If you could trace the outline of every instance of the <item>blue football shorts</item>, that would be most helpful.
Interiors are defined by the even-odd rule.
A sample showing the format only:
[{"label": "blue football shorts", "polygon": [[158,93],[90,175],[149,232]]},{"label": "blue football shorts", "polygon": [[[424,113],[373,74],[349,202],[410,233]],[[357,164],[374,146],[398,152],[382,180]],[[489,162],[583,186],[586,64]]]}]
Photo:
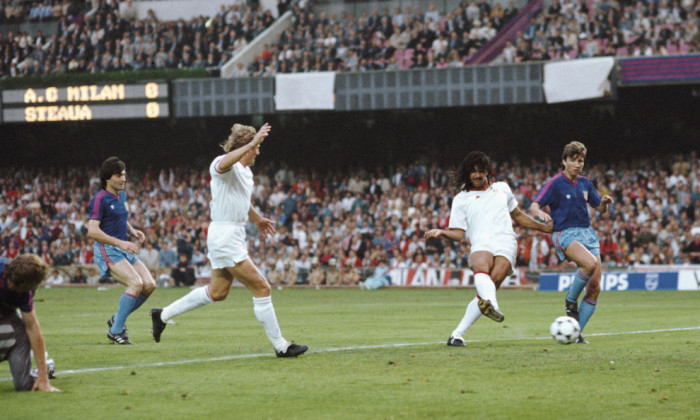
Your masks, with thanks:
[{"label": "blue football shorts", "polygon": [[569,228],[562,231],[553,233],[552,237],[558,256],[561,261],[568,260],[565,255],[564,252],[569,245],[574,242],[579,242],[596,257],[600,257],[600,248],[599,239],[594,229],[590,227],[585,228],[578,227],[574,228]]},{"label": "blue football shorts", "polygon": [[98,266],[100,273],[103,277],[108,274],[109,266],[117,263],[125,259],[131,264],[135,264],[138,260],[137,256],[129,253],[116,246],[96,242],[94,246],[94,258],[95,262]]}]

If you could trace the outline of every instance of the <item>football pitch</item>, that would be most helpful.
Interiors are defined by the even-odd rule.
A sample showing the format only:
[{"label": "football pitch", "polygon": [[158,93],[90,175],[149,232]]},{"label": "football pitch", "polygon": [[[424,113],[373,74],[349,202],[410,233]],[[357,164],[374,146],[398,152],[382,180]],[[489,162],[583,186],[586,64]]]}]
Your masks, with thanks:
[{"label": "football pitch", "polygon": [[126,321],[134,347],[108,344],[106,320],[114,313],[122,289],[56,289],[39,289],[35,303],[49,352],[56,363],[56,378],[52,381],[63,393],[15,393],[7,362],[0,365],[0,419],[67,419],[128,418],[161,419],[320,418],[324,419],[481,418],[540,419],[566,418],[607,419],[667,419],[700,418],[700,292],[602,292],[597,311],[584,332],[591,345],[558,345],[549,336],[549,324],[563,312],[564,293],[507,290],[499,291],[499,304],[506,317],[502,324],[483,317],[465,334],[466,348],[447,347],[444,343],[463,315],[474,290],[440,289],[334,290],[293,289],[273,290],[273,301],[284,337],[310,347],[308,353],[296,359],[278,359],[253,312],[250,292],[235,287],[227,300],[184,314],[167,327],[159,344],[152,341],[148,308],[164,306],[190,289],[157,289],[152,298]]}]

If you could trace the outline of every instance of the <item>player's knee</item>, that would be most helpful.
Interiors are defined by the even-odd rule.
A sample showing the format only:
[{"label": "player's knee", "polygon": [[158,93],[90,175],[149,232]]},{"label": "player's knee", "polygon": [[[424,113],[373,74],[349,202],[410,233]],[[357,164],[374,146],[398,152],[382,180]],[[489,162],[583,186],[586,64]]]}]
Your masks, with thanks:
[{"label": "player's knee", "polygon": [[216,302],[225,300],[227,296],[230,289],[228,288],[214,288],[210,287],[209,290],[209,294],[212,300]]},{"label": "player's knee", "polygon": [[155,290],[156,286],[156,285],[155,281],[150,280],[152,281],[145,282],[142,289],[142,293],[148,296]]},{"label": "player's knee", "polygon": [[255,286],[256,296],[269,296],[271,293],[271,287],[269,283],[263,278],[260,279],[262,280],[258,282]]},{"label": "player's knee", "polygon": [[591,260],[588,260],[584,261],[581,265],[582,270],[586,275],[591,276],[594,274],[597,267],[597,263],[595,259]]}]

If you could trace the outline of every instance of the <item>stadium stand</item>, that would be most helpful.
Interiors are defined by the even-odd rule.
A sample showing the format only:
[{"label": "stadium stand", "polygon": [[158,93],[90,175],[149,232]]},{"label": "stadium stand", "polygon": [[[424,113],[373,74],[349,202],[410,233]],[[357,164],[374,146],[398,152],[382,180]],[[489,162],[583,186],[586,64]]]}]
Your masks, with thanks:
[{"label": "stadium stand", "polygon": [[604,56],[644,56],[686,54],[700,52],[700,21],[698,0],[643,2],[580,0],[531,1],[519,10],[510,2],[504,7],[498,2],[462,2],[454,9],[441,14],[431,4],[425,12],[419,8],[361,10],[357,16],[350,12],[330,13],[301,1],[280,2],[280,12],[293,11],[293,23],[275,39],[259,37],[274,21],[272,12],[252,2],[242,6],[234,3],[213,16],[200,16],[174,21],[160,21],[155,14],[139,20],[130,8],[131,1],[96,1],[93,10],[84,10],[81,2],[55,1],[37,2],[3,1],[0,17],[4,21],[57,21],[56,33],[6,33],[0,40],[0,77],[68,72],[136,71],[153,68],[220,68],[253,41],[268,46],[232,71],[233,77],[260,76],[294,72],[392,70],[419,67],[439,67],[506,62],[570,59]]},{"label": "stadium stand", "polygon": [[[101,0],[93,10],[72,11],[68,8],[57,17],[45,18],[58,20],[55,34],[8,33],[0,38],[0,77],[73,72],[89,72],[134,71],[163,68],[202,68],[217,69],[266,28],[274,21],[271,12],[260,7],[232,5],[215,16],[196,16],[187,20],[159,21],[155,14],[139,20],[124,7],[126,2]],[[31,10],[27,20],[32,20]]]},{"label": "stadium stand", "polygon": [[[311,267],[324,269],[329,284],[348,285],[334,276],[353,269],[364,279],[385,258],[391,267],[431,267],[466,268],[469,251],[469,242],[454,245],[422,238],[426,228],[447,226],[453,189],[449,186],[447,170],[436,163],[426,165],[416,162],[388,173],[361,171],[357,174],[322,173],[306,168],[291,168],[284,164],[257,167],[255,206],[277,222],[278,233],[267,242],[260,239],[252,223],[247,226],[252,257],[275,285],[306,284]],[[597,185],[598,189],[615,197],[613,210],[591,220],[601,239],[601,253],[606,267],[700,263],[696,254],[690,254],[692,242],[700,240],[700,159],[694,154],[592,167],[585,172]],[[12,257],[23,252],[35,252],[73,278],[76,266],[89,275],[92,262],[92,242],[87,238],[85,208],[92,194],[100,187],[95,169],[74,167],[55,170],[0,168],[0,257]],[[128,195],[132,224],[145,232],[148,239],[139,256],[165,285],[181,254],[185,255],[198,280],[205,282],[209,275],[206,256],[206,236],[209,220],[208,172],[200,168],[180,167],[165,172],[129,170]],[[552,165],[506,161],[494,168],[494,179],[508,181],[523,208],[528,208],[530,201],[546,179],[557,170]],[[550,237],[516,228],[519,244],[518,266],[532,271],[565,269],[554,257]],[[107,281],[93,277],[89,282]]]}]

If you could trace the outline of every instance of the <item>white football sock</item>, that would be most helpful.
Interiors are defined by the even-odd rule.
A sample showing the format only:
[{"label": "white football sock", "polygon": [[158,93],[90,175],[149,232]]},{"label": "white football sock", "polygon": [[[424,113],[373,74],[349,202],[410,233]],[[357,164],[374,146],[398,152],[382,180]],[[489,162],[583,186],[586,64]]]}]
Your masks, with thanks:
[{"label": "white football sock", "polygon": [[276,351],[286,351],[290,343],[285,340],[282,336],[271,300],[271,296],[260,298],[253,297],[254,307],[254,312],[257,319],[261,322],[270,341],[273,345]]},{"label": "white football sock", "polygon": [[475,297],[468,305],[464,316],[456,328],[450,336],[456,337],[463,338],[463,334],[467,331],[482,314],[478,306],[478,301],[479,299]]},{"label": "white football sock", "polygon": [[166,322],[172,318],[181,314],[208,304],[214,303],[208,292],[208,286],[198,288],[193,290],[186,295],[170,304],[164,308],[161,314],[161,321]]},{"label": "white football sock", "polygon": [[474,276],[474,280],[477,292],[480,298],[485,300],[489,300],[494,308],[498,310],[499,306],[496,297],[496,288],[494,283],[489,275],[485,273],[476,273]]}]

